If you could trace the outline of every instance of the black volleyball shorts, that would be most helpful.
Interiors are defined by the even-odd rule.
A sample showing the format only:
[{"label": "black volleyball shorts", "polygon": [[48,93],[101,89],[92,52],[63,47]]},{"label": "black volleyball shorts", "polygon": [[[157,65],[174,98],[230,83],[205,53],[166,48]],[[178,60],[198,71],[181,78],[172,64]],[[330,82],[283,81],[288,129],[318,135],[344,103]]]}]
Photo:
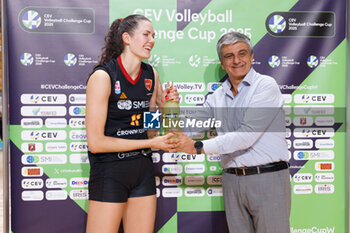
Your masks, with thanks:
[{"label": "black volleyball shorts", "polygon": [[117,160],[111,161],[90,163],[89,195],[89,200],[92,200],[106,202],[113,202],[118,203],[127,202],[128,198],[147,196],[156,194],[155,179],[152,157],[139,156],[137,158],[129,160]]}]

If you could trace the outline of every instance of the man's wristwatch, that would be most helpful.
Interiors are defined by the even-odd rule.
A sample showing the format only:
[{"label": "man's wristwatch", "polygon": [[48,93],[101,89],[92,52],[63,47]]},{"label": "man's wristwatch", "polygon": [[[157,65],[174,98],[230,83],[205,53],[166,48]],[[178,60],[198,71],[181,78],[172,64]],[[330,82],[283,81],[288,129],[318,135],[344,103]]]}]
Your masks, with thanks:
[{"label": "man's wristwatch", "polygon": [[200,141],[196,141],[194,145],[194,146],[196,150],[197,154],[201,154],[202,149],[203,147],[203,143]]}]

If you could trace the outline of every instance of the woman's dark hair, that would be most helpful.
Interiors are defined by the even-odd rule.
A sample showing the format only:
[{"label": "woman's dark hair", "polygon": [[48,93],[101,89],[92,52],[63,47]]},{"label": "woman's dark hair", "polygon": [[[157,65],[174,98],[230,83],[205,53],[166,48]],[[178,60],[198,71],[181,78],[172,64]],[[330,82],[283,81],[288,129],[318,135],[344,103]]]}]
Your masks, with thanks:
[{"label": "woman's dark hair", "polygon": [[103,48],[102,47],[102,52],[100,60],[98,65],[102,64],[105,62],[109,61],[114,58],[116,58],[124,51],[124,46],[122,38],[122,33],[126,32],[132,36],[134,31],[137,27],[139,22],[142,20],[150,21],[148,18],[142,15],[134,14],[135,15],[130,15],[123,19],[116,19],[111,25],[108,33],[105,37],[105,44]]}]

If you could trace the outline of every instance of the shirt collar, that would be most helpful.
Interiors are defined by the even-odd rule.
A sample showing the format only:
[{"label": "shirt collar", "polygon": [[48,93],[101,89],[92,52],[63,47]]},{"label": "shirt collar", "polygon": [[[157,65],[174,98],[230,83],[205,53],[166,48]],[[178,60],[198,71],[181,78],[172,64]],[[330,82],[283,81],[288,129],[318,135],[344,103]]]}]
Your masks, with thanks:
[{"label": "shirt collar", "polygon": [[[242,88],[242,84],[246,85],[244,86],[249,86],[253,83],[256,78],[256,71],[251,66],[251,68],[247,74],[239,85],[238,89],[240,90]],[[222,86],[225,92],[231,92],[230,90],[232,86],[232,85],[229,80],[229,76],[223,83]]]}]

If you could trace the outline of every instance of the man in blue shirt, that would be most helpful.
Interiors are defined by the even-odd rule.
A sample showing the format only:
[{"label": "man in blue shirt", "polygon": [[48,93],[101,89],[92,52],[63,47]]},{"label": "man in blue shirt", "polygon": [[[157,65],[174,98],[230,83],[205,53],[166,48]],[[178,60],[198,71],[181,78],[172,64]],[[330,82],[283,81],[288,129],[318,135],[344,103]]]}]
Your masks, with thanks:
[{"label": "man in blue shirt", "polygon": [[181,151],[191,154],[199,153],[214,154],[220,154],[223,171],[222,181],[226,216],[230,232],[245,233],[290,233],[289,222],[291,199],[291,192],[287,144],[285,137],[285,119],[283,109],[283,97],[275,80],[271,77],[257,73],[252,67],[253,57],[252,47],[249,38],[240,33],[230,32],[222,36],[217,43],[217,50],[221,63],[222,68],[227,72],[228,77],[216,91],[208,97],[201,110],[208,117],[221,121],[221,127],[217,128],[218,137],[202,141],[195,141],[190,138],[194,132],[178,133],[178,138],[169,140],[174,144],[174,151]]}]

